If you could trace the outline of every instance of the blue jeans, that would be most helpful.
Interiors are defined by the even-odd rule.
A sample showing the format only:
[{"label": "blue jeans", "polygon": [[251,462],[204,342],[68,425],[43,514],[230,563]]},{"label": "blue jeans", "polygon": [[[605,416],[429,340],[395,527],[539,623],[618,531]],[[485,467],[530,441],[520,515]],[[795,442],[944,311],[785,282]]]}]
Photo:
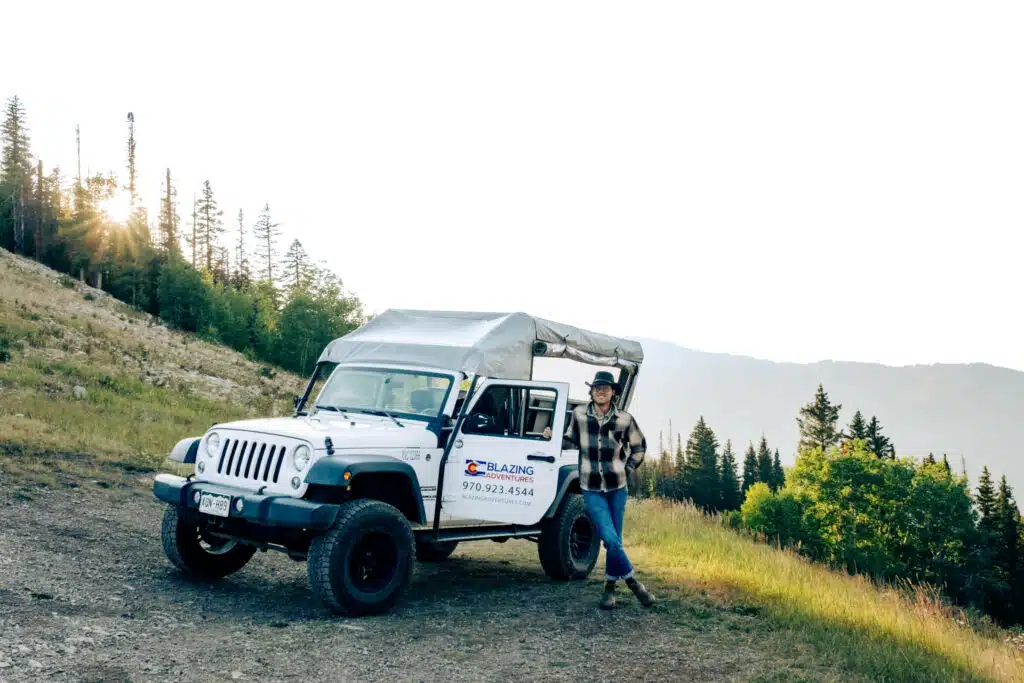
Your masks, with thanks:
[{"label": "blue jeans", "polygon": [[625,486],[616,490],[605,492],[584,490],[583,494],[587,512],[605,546],[606,552],[606,581],[632,578],[633,568],[623,548],[622,539],[623,518],[627,499],[627,490]]}]

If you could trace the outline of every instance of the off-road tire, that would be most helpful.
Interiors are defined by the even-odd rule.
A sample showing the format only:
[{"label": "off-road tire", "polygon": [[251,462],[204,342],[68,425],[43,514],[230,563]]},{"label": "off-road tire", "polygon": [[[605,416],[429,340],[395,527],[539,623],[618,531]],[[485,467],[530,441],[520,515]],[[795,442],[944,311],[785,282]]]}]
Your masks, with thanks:
[{"label": "off-road tire", "polygon": [[422,540],[416,540],[416,556],[418,561],[427,562],[439,562],[448,558],[454,551],[458,545],[458,541],[440,542],[433,542]]},{"label": "off-road tire", "polygon": [[541,534],[538,541],[538,551],[541,564],[548,577],[558,580],[576,580],[585,578],[591,573],[597,561],[600,550],[600,538],[595,527],[587,515],[585,503],[581,494],[571,493],[566,495],[555,515],[543,521]]},{"label": "off-road tire", "polygon": [[[415,564],[415,540],[410,524],[401,512],[393,506],[377,500],[361,499],[343,503],[331,528],[313,540],[308,551],[307,573],[310,585],[315,595],[334,613],[350,616],[387,612],[396,604],[408,587]],[[357,561],[373,564],[379,563],[381,576],[377,585],[368,584],[363,570],[369,567],[356,565]]]},{"label": "off-road tire", "polygon": [[[255,547],[215,538],[203,539],[201,532],[201,523],[198,514],[170,504],[165,511],[161,529],[162,544],[166,555],[173,565],[187,574],[202,579],[220,579],[237,571],[247,564],[256,551]],[[211,549],[204,548],[203,542],[210,544]]]}]

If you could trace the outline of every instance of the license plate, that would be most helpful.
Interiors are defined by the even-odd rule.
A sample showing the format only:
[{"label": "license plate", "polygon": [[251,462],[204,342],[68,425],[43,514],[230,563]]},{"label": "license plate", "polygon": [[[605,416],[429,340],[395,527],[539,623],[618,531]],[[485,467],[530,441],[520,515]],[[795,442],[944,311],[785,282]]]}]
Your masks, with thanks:
[{"label": "license plate", "polygon": [[231,500],[230,496],[208,493],[203,492],[201,495],[199,506],[199,512],[222,517],[228,517]]}]

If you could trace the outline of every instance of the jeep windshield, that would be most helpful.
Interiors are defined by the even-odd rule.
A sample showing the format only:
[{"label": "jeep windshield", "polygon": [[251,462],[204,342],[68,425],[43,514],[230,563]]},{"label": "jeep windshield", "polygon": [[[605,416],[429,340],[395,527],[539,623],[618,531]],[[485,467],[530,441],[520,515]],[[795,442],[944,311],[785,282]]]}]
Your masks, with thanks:
[{"label": "jeep windshield", "polygon": [[356,368],[339,366],[333,372],[317,397],[315,404],[317,410],[346,413],[360,413],[388,417],[432,419],[439,416],[447,398],[452,384],[451,376],[426,372],[371,368]]}]

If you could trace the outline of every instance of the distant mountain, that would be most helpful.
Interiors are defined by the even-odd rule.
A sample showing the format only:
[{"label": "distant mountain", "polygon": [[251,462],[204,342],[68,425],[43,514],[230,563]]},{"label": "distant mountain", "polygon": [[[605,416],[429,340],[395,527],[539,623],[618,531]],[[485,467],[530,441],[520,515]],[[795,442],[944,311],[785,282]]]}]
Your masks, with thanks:
[{"label": "distant mountain", "polygon": [[877,415],[885,434],[891,438],[898,454],[921,458],[932,452],[938,460],[945,452],[955,472],[965,468],[973,488],[983,465],[987,465],[995,480],[1005,473],[1019,500],[1024,500],[1024,407],[1024,373],[985,364],[944,364],[897,367],[855,362],[781,363],[740,356],[695,351],[660,340],[641,339],[645,354],[632,411],[656,448],[660,429],[671,443],[680,432],[684,443],[695,422],[702,414],[722,444],[730,437],[740,460],[749,440],[756,444],[763,434],[773,450],[778,447],[783,464],[793,463],[799,435],[796,419],[800,407],[812,400],[819,381],[834,404],[841,404],[840,422],[845,428],[858,408],[867,420]]}]

